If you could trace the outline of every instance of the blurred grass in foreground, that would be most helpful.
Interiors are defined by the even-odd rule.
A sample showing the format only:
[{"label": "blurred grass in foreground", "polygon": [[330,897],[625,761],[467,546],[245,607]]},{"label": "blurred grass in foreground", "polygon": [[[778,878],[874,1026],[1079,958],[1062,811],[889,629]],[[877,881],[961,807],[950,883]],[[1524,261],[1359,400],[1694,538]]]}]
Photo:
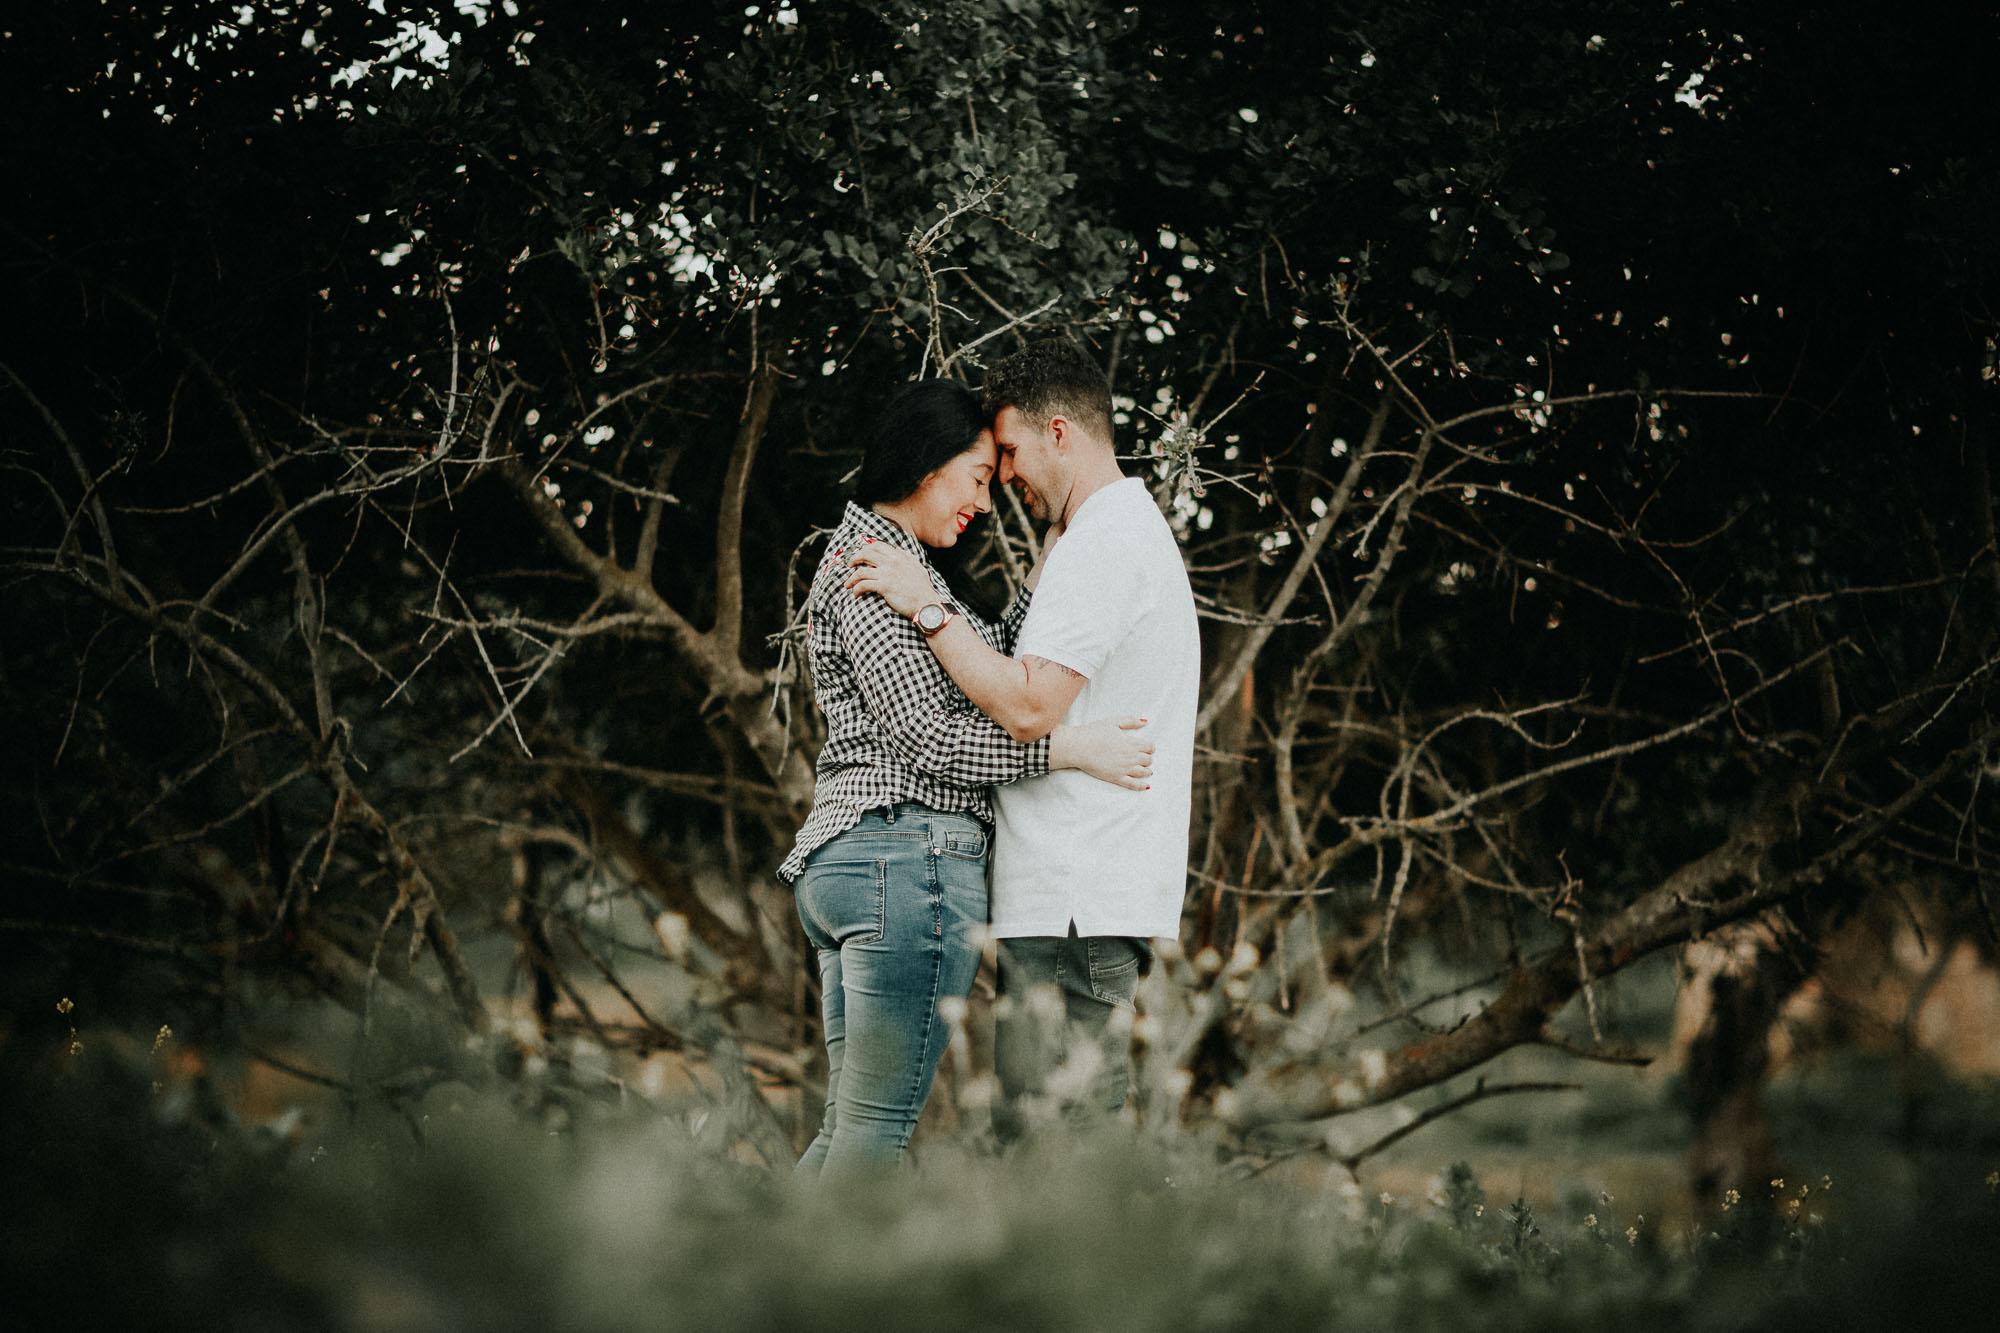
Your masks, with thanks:
[{"label": "blurred grass in foreground", "polygon": [[1789,1185],[1775,1215],[1741,1207],[1705,1230],[1647,1221],[1610,1196],[1577,1196],[1556,1207],[1489,1197],[1472,1167],[1453,1167],[1419,1197],[1366,1196],[1338,1170],[1252,1173],[1215,1144],[1190,1134],[1145,1138],[1128,1130],[1056,1135],[1002,1158],[981,1143],[931,1142],[920,1169],[864,1188],[818,1191],[732,1157],[722,1118],[702,1106],[602,1100],[524,1106],[521,1085],[444,1084],[403,1112],[366,1106],[302,1139],[234,1125],[158,1095],[143,1064],[106,1053],[29,1066],[18,1043],[0,1049],[6,1303],[11,1328],[340,1330],[1159,1329],[1601,1329],[1621,1319],[1655,1328],[1903,1328],[1989,1314],[1999,1290],[2000,1195],[1968,1160],[1942,1164],[1900,1201],[1841,1197],[1836,1211]]}]

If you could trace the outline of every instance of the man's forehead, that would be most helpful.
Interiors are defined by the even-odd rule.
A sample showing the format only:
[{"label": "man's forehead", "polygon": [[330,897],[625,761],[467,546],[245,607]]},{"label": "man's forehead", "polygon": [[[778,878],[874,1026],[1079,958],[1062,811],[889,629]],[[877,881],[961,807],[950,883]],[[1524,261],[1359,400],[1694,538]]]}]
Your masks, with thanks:
[{"label": "man's forehead", "polygon": [[994,420],[993,430],[996,438],[1002,442],[1003,447],[1007,447],[1011,437],[1031,433],[1036,429],[1036,423],[1017,406],[1010,405],[1000,409]]}]

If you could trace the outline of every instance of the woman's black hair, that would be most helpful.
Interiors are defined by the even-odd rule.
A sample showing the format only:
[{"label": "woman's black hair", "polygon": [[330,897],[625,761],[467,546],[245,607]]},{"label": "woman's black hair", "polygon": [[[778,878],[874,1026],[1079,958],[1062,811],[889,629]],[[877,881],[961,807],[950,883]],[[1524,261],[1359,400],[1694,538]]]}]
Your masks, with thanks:
[{"label": "woman's black hair", "polygon": [[875,503],[898,503],[913,494],[927,476],[970,448],[987,425],[978,394],[959,380],[935,378],[916,381],[898,390],[874,417],[856,485],[855,501],[865,507]]},{"label": "woman's black hair", "polygon": [[[912,496],[926,477],[972,447],[981,432],[990,425],[977,392],[958,380],[934,378],[909,383],[897,391],[874,417],[852,498],[864,507],[877,503],[894,504]],[[997,620],[1004,604],[984,585],[976,570],[975,548],[985,547],[969,533],[951,548],[933,548],[927,553],[958,599],[986,620]]]}]

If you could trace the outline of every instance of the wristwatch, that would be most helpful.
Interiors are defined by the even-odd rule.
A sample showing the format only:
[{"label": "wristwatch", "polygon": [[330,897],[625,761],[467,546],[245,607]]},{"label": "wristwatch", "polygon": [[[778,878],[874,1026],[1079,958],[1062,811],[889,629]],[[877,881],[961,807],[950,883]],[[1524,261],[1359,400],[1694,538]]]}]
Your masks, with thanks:
[{"label": "wristwatch", "polygon": [[912,618],[914,624],[928,637],[934,635],[945,627],[954,617],[953,613],[948,611],[941,603],[930,603],[920,608]]}]

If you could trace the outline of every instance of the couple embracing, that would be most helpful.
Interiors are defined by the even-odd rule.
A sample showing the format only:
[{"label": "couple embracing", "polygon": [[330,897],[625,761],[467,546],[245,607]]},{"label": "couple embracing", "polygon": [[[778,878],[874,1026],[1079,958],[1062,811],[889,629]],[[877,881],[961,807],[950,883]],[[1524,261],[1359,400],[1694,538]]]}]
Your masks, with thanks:
[{"label": "couple embracing", "polygon": [[[817,763],[814,805],[779,875],[794,884],[802,926],[819,959],[829,1071],[824,1121],[799,1170],[835,1174],[897,1163],[920,1115],[952,1027],[943,1014],[969,994],[987,937],[996,938],[999,998],[994,1059],[1003,1095],[994,1124],[1003,1137],[1018,1136],[1027,1100],[1040,1097],[1110,1112],[1124,1104],[1129,1080],[1129,1015],[1139,977],[1152,965],[1151,938],[1177,936],[1184,885],[1200,654],[1193,600],[1177,543],[1142,480],[1122,476],[1114,452],[1109,385],[1093,360],[1071,342],[1033,342],[992,368],[981,395],[955,380],[929,379],[905,387],[882,410],[867,441],[854,502],[848,503],[809,593],[808,663],[829,734]],[[992,484],[1012,485],[1045,531],[1041,555],[1006,614],[991,624],[966,607],[928,559],[927,549],[950,548],[991,505]],[[1061,1069],[1094,1071],[1087,1089],[1063,1089],[1051,1076]]]}]

